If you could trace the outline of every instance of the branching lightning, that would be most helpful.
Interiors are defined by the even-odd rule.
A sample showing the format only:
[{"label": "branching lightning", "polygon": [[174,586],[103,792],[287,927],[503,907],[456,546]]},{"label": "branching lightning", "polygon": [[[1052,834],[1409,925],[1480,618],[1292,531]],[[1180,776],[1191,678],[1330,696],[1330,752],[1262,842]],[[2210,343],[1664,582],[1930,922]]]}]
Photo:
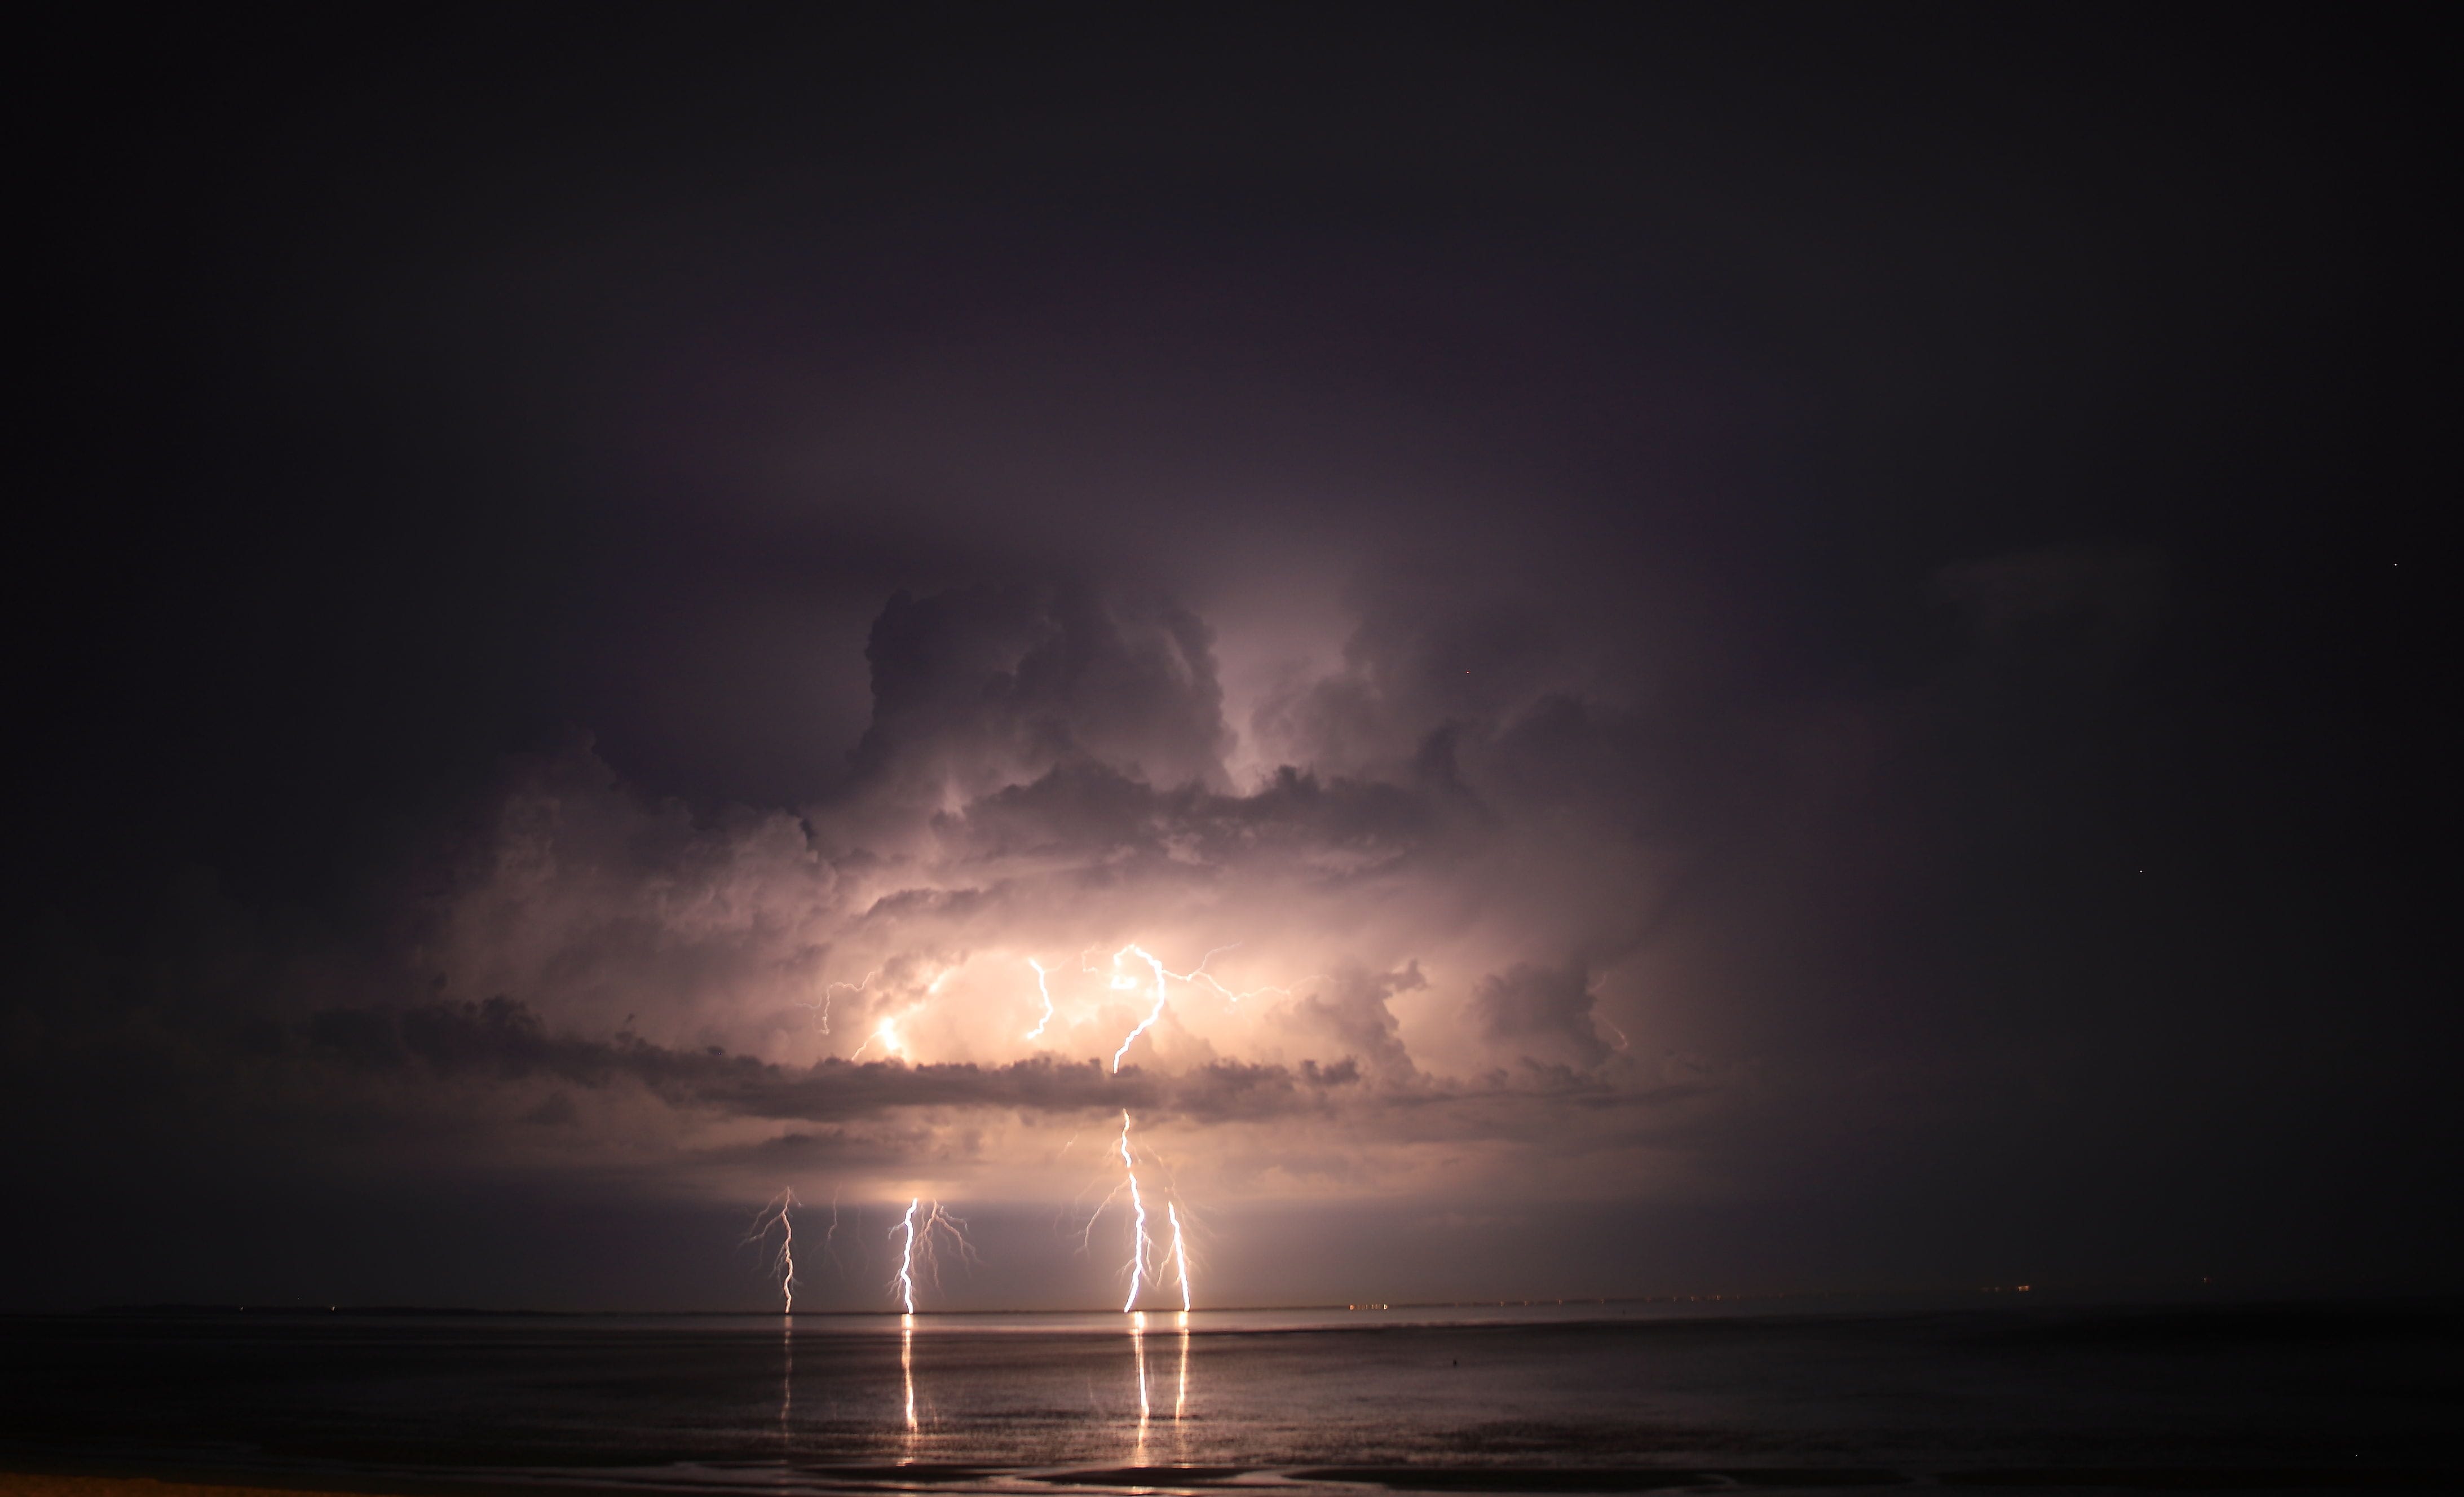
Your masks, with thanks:
[{"label": "branching lightning", "polygon": [[1254,988],[1236,990],[1227,986],[1206,970],[1214,956],[1239,947],[1243,943],[1237,941],[1207,950],[1199,962],[1190,974],[1165,974],[1178,981],[1208,987],[1233,1003],[1263,994],[1291,995],[1308,982],[1323,980],[1323,975],[1313,974],[1298,979],[1288,984],[1264,984]]},{"label": "branching lightning", "polygon": [[[919,994],[909,1001],[899,1012],[879,1018],[868,1038],[847,1057],[854,1060],[878,1044],[887,1055],[903,1060],[913,1059],[897,1025],[919,1010],[925,1000],[939,995],[958,967],[943,964]],[[830,1033],[830,1005],[836,994],[843,990],[856,995],[871,991],[876,980],[891,969],[887,966],[873,968],[858,982],[834,981],[825,985],[821,1006],[823,1033]]]},{"label": "branching lightning", "polygon": [[1147,965],[1153,978],[1153,1002],[1147,1014],[1126,1036],[1112,1059],[1111,1071],[1118,1073],[1132,1045],[1162,1018],[1169,999],[1168,980],[1207,987],[1235,1004],[1245,999],[1268,993],[1290,995],[1309,982],[1322,980],[1322,976],[1313,974],[1287,984],[1269,984],[1243,990],[1231,989],[1206,970],[1214,955],[1239,947],[1238,941],[1205,951],[1199,965],[1187,974],[1170,971],[1155,955],[1133,941],[1112,954],[1111,986],[1117,991],[1133,991],[1142,985],[1139,980],[1120,971],[1124,959],[1133,957]]},{"label": "branching lightning", "polygon": [[919,1200],[912,1199],[900,1227],[904,1234],[900,1265],[895,1277],[895,1285],[904,1313],[911,1315],[914,1312],[913,1264],[916,1233],[914,1220]]},{"label": "branching lightning", "polygon": [[1132,1122],[1130,1114],[1125,1109],[1119,1145],[1133,1216],[1133,1233],[1129,1266],[1130,1285],[1123,1313],[1133,1312],[1144,1280],[1146,1266],[1153,1250],[1147,1225],[1147,1219],[1130,1139]]},{"label": "branching lightning", "polygon": [[946,1211],[937,1200],[927,1202],[921,1198],[913,1198],[899,1224],[890,1230],[900,1239],[900,1262],[891,1286],[905,1315],[914,1314],[916,1283],[919,1271],[939,1286],[939,1258],[936,1244],[946,1242],[962,1262],[977,1262],[973,1246],[966,1235],[966,1222]]},{"label": "branching lightning", "polygon": [[[1140,1295],[1165,1272],[1165,1253],[1150,1224],[1144,1183],[1138,1172],[1138,1153],[1132,1139],[1134,1119],[1125,1110],[1114,1151],[1121,1162],[1122,1174],[1088,1217],[1078,1235],[1082,1253],[1091,1248],[1094,1229],[1107,1208],[1127,1194],[1132,1240],[1126,1267],[1129,1283],[1123,1312],[1142,1317],[1137,1306]],[[1184,1223],[1176,1200],[1166,1199],[1165,1207],[1172,1233],[1168,1268],[1178,1279],[1183,1325],[1195,1302]]]},{"label": "branching lightning", "polygon": [[867,973],[861,980],[851,983],[842,980],[826,982],[820,1004],[802,1004],[807,1007],[819,1006],[822,1031],[825,1036],[830,1033],[831,1007],[836,993],[843,989],[852,993],[862,993],[869,990],[873,981],[882,976],[883,968],[874,968]]},{"label": "branching lightning", "polygon": [[1112,1058],[1111,1070],[1116,1074],[1131,1046],[1162,1017],[1168,999],[1165,971],[1159,959],[1137,945],[1132,944],[1115,953],[1112,959],[1115,970],[1114,988],[1134,988],[1135,982],[1118,977],[1118,968],[1123,958],[1133,954],[1152,969],[1154,983],[1154,1002],[1146,1018],[1131,1030]]},{"label": "branching lightning", "polygon": [[872,1034],[850,1054],[849,1060],[857,1059],[869,1048],[877,1043],[887,1055],[903,1060],[907,1058],[905,1044],[897,1030],[895,1018],[884,1018],[878,1022]]},{"label": "branching lightning", "polygon": [[[1140,1298],[1177,1279],[1183,1332],[1196,1300],[1187,1229],[1167,1170],[1163,1182],[1166,1222],[1151,1222],[1132,1113],[1124,1109],[1116,1148],[1123,1174],[1088,1220],[1081,1249],[1090,1244],[1096,1221],[1114,1199],[1127,1192],[1131,1232],[1123,1313],[1140,1317]],[[1163,1022],[1171,1003],[1174,983],[1205,988],[1230,1004],[1264,994],[1293,995],[1324,978],[1316,974],[1288,982],[1238,990],[1211,972],[1213,958],[1241,947],[1239,940],[1204,950],[1198,963],[1187,972],[1175,971],[1146,946],[1132,940],[1110,952],[1093,946],[1080,953],[1080,971],[1106,975],[1105,985],[1114,992],[1133,996],[1142,1010],[1115,1048],[1109,1070],[1120,1074],[1137,1042]],[[860,980],[827,982],[820,1001],[822,1031],[830,1032],[832,1004],[838,992],[877,995],[868,1005],[870,1032],[848,1058],[859,1059],[869,1051],[910,1060],[910,1045],[900,1028],[966,964],[962,954],[954,965],[946,964],[918,991],[904,975],[906,958],[868,971]],[[963,1262],[976,1260],[964,1222],[921,1194],[913,1197],[891,1231],[899,1251],[890,1291],[903,1315],[914,1315],[925,1279],[938,1286],[940,1251],[956,1251]],[[783,1191],[757,1223],[753,1238],[766,1241],[771,1225],[780,1228],[778,1268],[785,1304],[791,1312],[796,1283],[790,1209],[802,1203]],[[1060,1016],[1049,969],[1037,957],[1023,958],[1035,976],[1041,1012],[1023,1039],[1042,1042]],[[838,1223],[834,1199],[829,1233],[820,1241],[827,1255]],[[1169,1265],[1158,1229],[1170,1226]]]},{"label": "branching lightning", "polygon": [[[784,1300],[783,1312],[792,1313],[796,1283],[791,1209],[802,1204],[791,1189],[783,1189],[764,1205],[743,1240],[743,1245],[765,1242],[774,1226],[781,1231],[781,1242],[773,1260],[773,1267],[780,1277]],[[826,1253],[828,1240],[825,1236],[824,1248]],[[835,1204],[833,1210],[833,1232],[835,1228]]]},{"label": "branching lightning", "polygon": [[1176,1202],[1167,1200],[1167,1212],[1172,1230],[1172,1253],[1177,1275],[1181,1298],[1181,1311],[1184,1317],[1193,1309],[1189,1269],[1182,1226]]}]

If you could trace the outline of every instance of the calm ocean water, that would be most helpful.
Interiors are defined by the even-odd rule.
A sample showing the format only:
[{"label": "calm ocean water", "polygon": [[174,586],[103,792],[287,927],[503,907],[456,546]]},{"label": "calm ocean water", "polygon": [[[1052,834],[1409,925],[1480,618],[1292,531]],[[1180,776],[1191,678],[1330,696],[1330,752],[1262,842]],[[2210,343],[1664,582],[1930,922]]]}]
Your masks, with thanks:
[{"label": "calm ocean water", "polygon": [[2464,1318],[2452,1304],[2121,1308],[2049,1307],[1744,1315],[1635,1307],[1463,1311],[1150,1313],[1142,1331],[1114,1316],[742,1317],[103,1314],[0,1320],[0,1464],[384,1485],[576,1485],[684,1491],[1178,1489],[1345,1483],[1419,1490],[1773,1489],[1909,1483],[2102,1488],[2433,1489],[2460,1482],[2453,1440],[2464,1406]]}]

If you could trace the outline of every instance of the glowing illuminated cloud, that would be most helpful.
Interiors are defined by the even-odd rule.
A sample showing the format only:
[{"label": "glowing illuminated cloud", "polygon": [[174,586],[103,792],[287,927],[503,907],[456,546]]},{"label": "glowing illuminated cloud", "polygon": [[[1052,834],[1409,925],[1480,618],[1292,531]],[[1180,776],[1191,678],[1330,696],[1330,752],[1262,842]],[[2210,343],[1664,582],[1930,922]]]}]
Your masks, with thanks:
[{"label": "glowing illuminated cloud", "polygon": [[[933,1200],[1068,1200],[1087,1178],[1066,1142],[1097,1112],[1137,1113],[1119,1140],[1132,1304],[1169,1276],[1188,1302],[1187,1203],[1226,1194],[1457,1191],[1473,1169],[1520,1187],[1582,1171],[1564,1131],[1603,1113],[1566,1114],[1551,1098],[1642,1090],[1601,1004],[1632,1002],[1640,973],[1616,964],[1662,873],[1623,815],[1577,778],[1537,779],[1514,766],[1539,730],[1508,718],[1455,723],[1441,771],[1420,749],[1431,728],[1364,676],[1295,686],[1290,722],[1320,688],[1370,705],[1338,743],[1260,739],[1242,749],[1257,764],[1287,750],[1326,768],[1266,772],[1240,790],[1222,765],[1232,737],[1195,621],[1104,605],[1088,617],[1027,610],[979,641],[979,606],[927,600],[891,609],[876,631],[876,708],[851,789],[828,805],[708,817],[637,795],[586,753],[549,763],[505,798],[494,834],[439,903],[426,958],[456,993],[509,993],[562,1050],[530,1048],[605,1097],[612,1137],[658,1132],[704,1160],[703,1188],[749,1196],[778,1188],[774,1165],[757,1184],[734,1164],[832,1130],[851,1147],[897,1117],[900,1142],[789,1177],[805,1193],[826,1180],[866,1199],[914,1202],[896,1298],[919,1304],[933,1243],[962,1252]],[[1155,685],[1143,697],[1077,693],[1068,671]],[[1613,717],[1560,714],[1544,721],[1560,737],[1620,732]],[[1177,1172],[1164,1200],[1140,1145],[1158,1148]],[[1157,1208],[1174,1232],[1167,1266],[1155,1242]],[[993,677],[949,675],[980,657]],[[638,1077],[630,1093],[587,1078]]]}]

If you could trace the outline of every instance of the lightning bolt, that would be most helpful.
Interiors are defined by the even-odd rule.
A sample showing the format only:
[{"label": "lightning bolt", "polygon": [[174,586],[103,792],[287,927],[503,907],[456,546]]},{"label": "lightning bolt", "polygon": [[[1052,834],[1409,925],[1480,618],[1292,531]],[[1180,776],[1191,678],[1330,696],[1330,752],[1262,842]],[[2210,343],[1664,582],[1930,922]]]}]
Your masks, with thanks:
[{"label": "lightning bolt", "polygon": [[766,1241],[774,1225],[781,1231],[781,1244],[773,1260],[774,1268],[780,1275],[784,1301],[783,1312],[791,1314],[796,1283],[791,1209],[801,1204],[791,1189],[783,1189],[763,1206],[739,1246]]},{"label": "lightning bolt", "polygon": [[872,1034],[848,1056],[850,1060],[856,1059],[875,1044],[881,1045],[886,1055],[902,1060],[908,1058],[905,1044],[897,1030],[895,1018],[883,1018],[877,1024]]},{"label": "lightning bolt", "polygon": [[[1214,956],[1239,947],[1238,941],[1207,950],[1195,969],[1186,973],[1174,972],[1165,967],[1159,958],[1134,941],[1111,955],[1112,989],[1126,991],[1139,987],[1137,980],[1121,975],[1121,962],[1133,957],[1148,965],[1154,979],[1154,1001],[1146,1017],[1127,1035],[1113,1057],[1111,1070],[1117,1074],[1132,1044],[1161,1019],[1168,1001],[1168,980],[1208,988],[1233,1003],[1266,993],[1291,995],[1309,982],[1323,980],[1322,975],[1309,975],[1287,984],[1268,984],[1240,991],[1228,987],[1205,969]],[[1082,970],[1088,970],[1082,953]]]},{"label": "lightning bolt", "polygon": [[874,980],[882,975],[882,968],[876,968],[868,972],[860,981],[851,983],[841,980],[827,982],[819,1004],[799,1002],[801,1006],[819,1009],[821,1029],[825,1036],[831,1032],[830,1025],[831,1008],[835,994],[843,989],[852,993],[866,992]]},{"label": "lightning bolt", "polygon": [[1270,984],[1244,990],[1235,990],[1226,986],[1207,970],[1214,955],[1239,948],[1243,942],[1236,941],[1208,950],[1202,954],[1200,962],[1188,974],[1166,974],[1176,980],[1194,985],[1201,985],[1209,988],[1235,1003],[1263,993],[1291,994],[1303,983],[1321,980],[1315,975],[1301,979],[1288,985]]},{"label": "lightning bolt", "polygon": [[[897,1024],[920,1011],[927,1001],[940,994],[953,976],[964,963],[963,958],[956,964],[942,964],[918,995],[907,1001],[900,1011],[878,1020],[872,1031],[848,1058],[853,1060],[877,1044],[886,1054],[903,1060],[913,1060],[912,1053],[898,1030]],[[872,969],[858,982],[834,981],[826,985],[821,1005],[823,1033],[829,1033],[830,1003],[839,991],[860,994],[871,990],[874,983],[899,962]],[[883,990],[886,995],[901,984],[902,979],[895,978]]]},{"label": "lightning bolt", "polygon": [[904,1315],[913,1316],[915,1312],[915,1287],[919,1269],[939,1286],[939,1260],[935,1242],[947,1241],[962,1262],[979,1262],[967,1235],[965,1221],[946,1211],[937,1200],[927,1203],[919,1197],[912,1199],[900,1223],[890,1230],[901,1238],[900,1263],[892,1283]]},{"label": "lightning bolt", "polygon": [[1236,941],[1206,950],[1196,968],[1187,974],[1165,972],[1168,978],[1195,986],[1205,986],[1234,1003],[1264,994],[1291,995],[1309,982],[1324,980],[1324,974],[1310,974],[1287,984],[1264,984],[1254,988],[1236,990],[1225,985],[1206,969],[1215,955],[1239,948],[1243,942]]},{"label": "lightning bolt", "polygon": [[781,1313],[792,1314],[794,1291],[796,1281],[793,1254],[793,1227],[789,1208],[795,1202],[792,1194],[788,1193],[780,1209],[779,1219],[782,1231],[780,1258],[783,1302]]},{"label": "lightning bolt", "polygon": [[[1168,1000],[1165,970],[1158,958],[1133,943],[1113,954],[1113,962],[1116,972],[1122,959],[1133,954],[1148,964],[1154,975],[1154,1002],[1146,1018],[1129,1033],[1112,1058],[1111,1070],[1117,1074],[1128,1050],[1133,1043],[1161,1018]],[[1130,987],[1135,984],[1116,978],[1114,986]]]},{"label": "lightning bolt", "polygon": [[913,1441],[918,1429],[913,1364],[913,1342],[915,1309],[914,1297],[919,1249],[922,1256],[922,1267],[938,1284],[937,1258],[934,1245],[937,1235],[949,1239],[963,1260],[975,1261],[974,1249],[965,1235],[965,1222],[946,1212],[937,1200],[928,1204],[919,1197],[912,1198],[899,1225],[891,1230],[901,1237],[900,1262],[894,1283],[901,1306],[901,1364],[906,1421],[912,1458]]},{"label": "lightning bolt", "polygon": [[1182,1303],[1181,1311],[1184,1326],[1192,1306],[1192,1298],[1189,1272],[1182,1227],[1176,1203],[1168,1200],[1167,1211],[1172,1230],[1172,1252],[1177,1274]]},{"label": "lightning bolt", "polygon": [[1123,1313],[1133,1312],[1143,1283],[1145,1266],[1152,1252],[1146,1214],[1130,1142],[1131,1115],[1126,1110],[1122,1112],[1123,1126],[1119,1140],[1119,1151],[1124,1166],[1133,1215],[1133,1234],[1130,1263],[1130,1286]]},{"label": "lightning bolt", "polygon": [[911,1200],[900,1229],[904,1234],[900,1264],[895,1279],[895,1285],[904,1313],[912,1316],[914,1311],[913,1264],[916,1233],[914,1220],[920,1198]]},{"label": "lightning bolt", "polygon": [[1029,958],[1027,962],[1035,972],[1044,1007],[1042,1016],[1033,1029],[1027,1032],[1024,1038],[1030,1041],[1040,1039],[1055,1014],[1054,1003],[1046,981],[1047,972],[1036,958]]}]

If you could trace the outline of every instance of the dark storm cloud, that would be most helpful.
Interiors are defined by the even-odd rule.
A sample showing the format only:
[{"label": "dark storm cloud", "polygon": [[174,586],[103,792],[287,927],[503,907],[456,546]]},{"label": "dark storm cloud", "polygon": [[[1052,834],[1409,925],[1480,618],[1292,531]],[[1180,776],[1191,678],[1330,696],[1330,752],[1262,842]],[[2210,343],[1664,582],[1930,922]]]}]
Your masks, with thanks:
[{"label": "dark storm cloud", "polygon": [[1332,1033],[1348,1057],[1367,1067],[1372,1074],[1388,1079],[1409,1079],[1416,1069],[1397,1031],[1397,1024],[1387,1002],[1395,994],[1421,989],[1427,984],[1416,964],[1395,972],[1375,975],[1355,968],[1344,970],[1293,1005],[1301,1022],[1321,1026]]},{"label": "dark storm cloud", "polygon": [[1056,589],[978,586],[917,599],[904,591],[891,598],[872,627],[865,653],[872,669],[873,715],[854,753],[860,773],[898,778],[947,777],[971,790],[1036,778],[1059,763],[1091,760],[1111,764],[1154,784],[1223,786],[1222,753],[1228,745],[1207,627],[1194,615],[1164,601],[1076,585]]},{"label": "dark storm cloud", "polygon": [[1030,783],[1003,787],[950,817],[942,829],[972,854],[988,857],[1064,849],[1082,853],[1108,847],[1155,854],[1180,848],[1212,864],[1246,857],[1283,857],[1305,862],[1342,854],[1372,870],[1440,844],[1478,808],[1424,787],[1319,776],[1286,764],[1250,795],[1220,795],[1193,788],[1157,789],[1107,765],[1089,763],[1056,767]]},{"label": "dark storm cloud", "polygon": [[1579,963],[1556,971],[1522,964],[1483,980],[1473,999],[1473,1008],[1487,1035],[1520,1049],[1529,1058],[1594,1065],[1605,1057],[1609,1046],[1597,1036],[1592,1022],[1595,1002],[1588,972]]},{"label": "dark storm cloud", "polygon": [[1181,1076],[1111,1075],[1095,1063],[1069,1064],[1044,1057],[996,1067],[825,1060],[805,1068],[771,1065],[715,1046],[681,1051],[627,1035],[602,1041],[550,1033],[535,1014],[510,999],[474,1003],[427,1003],[397,1011],[329,1009],[310,1017],[301,1032],[313,1051],[363,1070],[397,1074],[411,1067],[437,1082],[474,1076],[496,1082],[554,1081],[598,1090],[632,1083],[675,1107],[745,1117],[816,1123],[872,1118],[908,1109],[990,1109],[1069,1114],[1117,1112],[1127,1107],[1158,1119],[1257,1120],[1327,1110],[1331,1093],[1361,1082],[1356,1065],[1281,1067],[1217,1062]]}]

